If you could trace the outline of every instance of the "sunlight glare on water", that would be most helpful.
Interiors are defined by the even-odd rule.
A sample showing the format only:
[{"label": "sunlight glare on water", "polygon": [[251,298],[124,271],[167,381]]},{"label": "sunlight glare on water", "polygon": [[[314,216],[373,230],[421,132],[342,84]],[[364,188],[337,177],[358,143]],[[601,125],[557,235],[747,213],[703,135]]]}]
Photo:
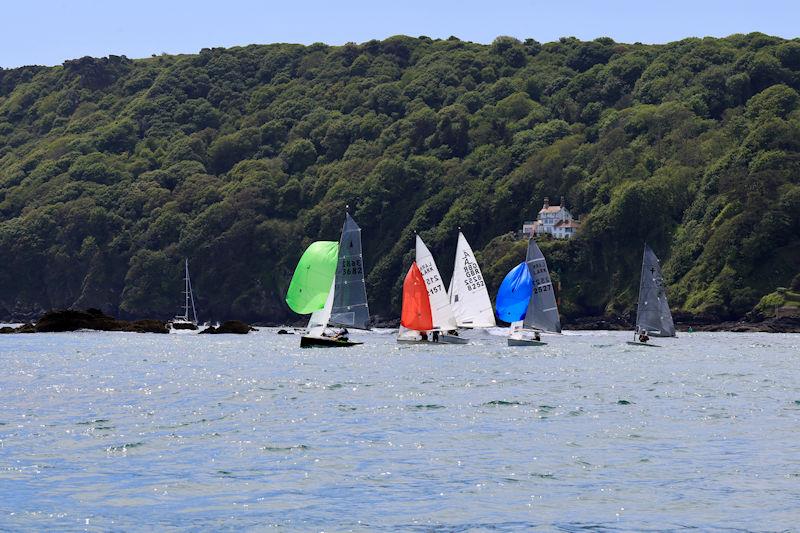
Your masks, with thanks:
[{"label": "sunlight glare on water", "polygon": [[0,338],[0,529],[226,529],[279,527],[290,530],[556,529],[560,530],[727,529],[791,530],[797,527],[800,496],[800,335],[767,334],[683,333],[676,339],[653,339],[664,348],[628,347],[629,333],[577,332],[543,338],[548,346],[509,348],[498,332],[468,332],[472,345],[398,345],[391,333],[352,334],[365,345],[347,349],[300,350],[298,337],[266,328],[247,336],[160,335],[104,333],[9,335]]}]

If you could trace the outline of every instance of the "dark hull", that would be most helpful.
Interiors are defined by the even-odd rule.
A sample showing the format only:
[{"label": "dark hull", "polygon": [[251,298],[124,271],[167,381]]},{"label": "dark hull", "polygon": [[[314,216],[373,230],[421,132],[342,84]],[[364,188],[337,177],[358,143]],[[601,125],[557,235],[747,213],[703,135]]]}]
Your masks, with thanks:
[{"label": "dark hull", "polygon": [[525,339],[518,339],[508,338],[507,341],[508,346],[542,346],[548,344],[540,341]]},{"label": "dark hull", "polygon": [[450,335],[441,335],[438,342],[446,344],[469,344],[469,340],[458,336]]},{"label": "dark hull", "polygon": [[324,348],[339,347],[349,347],[364,344],[360,342],[357,342],[338,340],[331,338],[308,336],[301,336],[301,348],[307,348],[320,347]]},{"label": "dark hull", "polygon": [[654,337],[665,338],[675,337],[676,335],[663,334],[659,332],[647,332],[650,337]]},{"label": "dark hull", "polygon": [[656,347],[662,347],[659,345],[639,342],[637,341],[627,341],[628,346],[629,345],[635,346]]}]

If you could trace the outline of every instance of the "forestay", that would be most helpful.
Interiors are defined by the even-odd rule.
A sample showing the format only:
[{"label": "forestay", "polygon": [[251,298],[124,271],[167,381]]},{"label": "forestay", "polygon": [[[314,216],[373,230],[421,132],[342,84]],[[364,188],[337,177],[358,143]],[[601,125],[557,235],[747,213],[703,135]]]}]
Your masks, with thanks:
[{"label": "forestay", "polygon": [[438,269],[431,253],[421,238],[417,234],[416,239],[416,262],[423,278],[428,292],[432,315],[433,329],[444,331],[452,330],[458,328],[450,305],[449,298]]},{"label": "forestay", "polygon": [[369,312],[365,284],[361,237],[361,229],[347,212],[340,239],[332,311],[330,318],[331,324],[362,329],[366,329],[369,321]]},{"label": "forestay", "polygon": [[450,285],[449,298],[456,324],[460,327],[476,328],[493,327],[495,323],[491,302],[481,271],[470,246],[463,234],[459,231],[453,274]]},{"label": "forestay", "polygon": [[654,336],[668,337],[675,336],[675,328],[667,300],[659,260],[646,243],[644,247],[638,302],[636,325],[638,330],[643,330]]},{"label": "forestay", "polygon": [[533,281],[533,288],[524,322],[525,327],[550,332],[561,332],[560,320],[555,296],[552,283],[544,256],[534,240],[530,238],[526,257],[526,261]]}]

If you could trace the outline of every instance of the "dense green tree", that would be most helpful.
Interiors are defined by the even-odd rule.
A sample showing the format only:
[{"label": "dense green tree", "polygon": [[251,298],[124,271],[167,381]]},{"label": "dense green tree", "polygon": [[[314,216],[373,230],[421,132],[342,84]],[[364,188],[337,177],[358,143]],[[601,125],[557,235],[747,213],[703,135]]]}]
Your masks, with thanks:
[{"label": "dense green tree", "polygon": [[447,279],[460,226],[476,250],[492,292],[507,271],[523,258],[525,244],[511,233],[536,215],[544,197],[564,197],[583,225],[575,240],[540,242],[560,286],[561,310],[570,318],[586,314],[629,313],[634,306],[642,241],[649,242],[663,259],[671,302],[676,309],[726,318],[742,317],[778,286],[788,286],[800,271],[800,43],[757,33],[724,38],[691,38],[663,45],[620,44],[604,37],[587,43],[568,36],[550,44],[499,36],[492,44],[400,36],[341,46],[284,44],[205,49],[198,54],[131,60],[124,57],[80,58],[58,66],[0,70],[0,317],[25,317],[51,307],[92,306],[129,316],[170,316],[180,303],[181,261],[189,257],[203,317],[280,321],[293,318],[282,299],[296,260],[312,239],[337,239],[346,204],[362,226],[371,310],[383,318],[397,317],[402,280],[412,256],[414,230],[430,245]]}]

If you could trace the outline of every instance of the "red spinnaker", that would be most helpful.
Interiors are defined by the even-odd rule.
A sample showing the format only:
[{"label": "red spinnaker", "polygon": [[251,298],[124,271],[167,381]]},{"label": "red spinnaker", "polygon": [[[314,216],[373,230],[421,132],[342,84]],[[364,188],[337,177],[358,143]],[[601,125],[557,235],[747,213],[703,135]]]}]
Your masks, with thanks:
[{"label": "red spinnaker", "polygon": [[428,292],[422,275],[416,263],[417,262],[413,262],[404,280],[401,319],[401,325],[409,329],[419,331],[429,331],[433,329],[432,316]]}]

